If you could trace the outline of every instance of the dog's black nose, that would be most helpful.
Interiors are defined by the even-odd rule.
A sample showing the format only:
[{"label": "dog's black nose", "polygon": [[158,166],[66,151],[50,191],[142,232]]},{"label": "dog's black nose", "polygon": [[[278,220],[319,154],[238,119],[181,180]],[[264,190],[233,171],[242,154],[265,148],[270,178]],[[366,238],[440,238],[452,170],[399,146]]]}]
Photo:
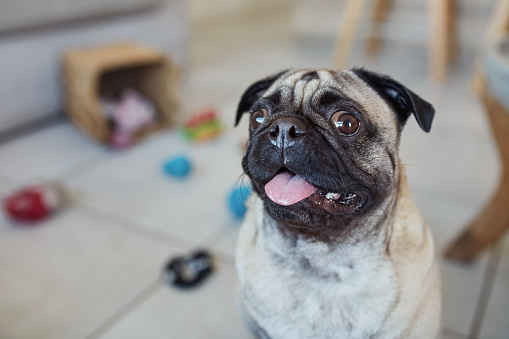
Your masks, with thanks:
[{"label": "dog's black nose", "polygon": [[274,121],[270,127],[269,130],[270,139],[273,144],[280,148],[287,148],[291,146],[299,139],[305,136],[308,131],[308,127],[306,123],[300,119],[293,117],[283,117]]}]

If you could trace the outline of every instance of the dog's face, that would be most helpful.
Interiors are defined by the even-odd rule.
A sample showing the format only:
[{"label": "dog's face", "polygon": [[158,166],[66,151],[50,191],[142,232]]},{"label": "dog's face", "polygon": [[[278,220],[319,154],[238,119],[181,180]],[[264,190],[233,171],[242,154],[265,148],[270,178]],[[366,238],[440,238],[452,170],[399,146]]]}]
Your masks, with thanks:
[{"label": "dog's face", "polygon": [[315,236],[341,234],[352,227],[352,222],[378,209],[396,189],[399,176],[399,164],[398,151],[400,132],[408,117],[413,114],[423,130],[429,131],[434,113],[432,106],[391,78],[361,69],[341,71],[304,69],[283,72],[257,82],[247,89],[242,98],[237,112],[236,125],[245,111],[250,113],[250,138],[245,156],[242,164],[245,172],[251,179],[254,191],[263,199],[267,213],[290,230]]}]

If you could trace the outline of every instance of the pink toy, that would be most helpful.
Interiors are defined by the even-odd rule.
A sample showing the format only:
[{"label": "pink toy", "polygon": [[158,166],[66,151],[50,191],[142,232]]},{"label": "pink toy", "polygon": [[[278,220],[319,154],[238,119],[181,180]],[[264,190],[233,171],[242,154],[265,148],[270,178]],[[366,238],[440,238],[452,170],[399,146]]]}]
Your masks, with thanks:
[{"label": "pink toy", "polygon": [[113,148],[124,148],[132,145],[134,136],[137,131],[154,123],[155,119],[155,109],[152,103],[139,93],[131,89],[126,89],[121,93],[120,101],[114,102],[107,100],[103,100],[103,104],[106,110],[109,111],[114,122],[114,128],[110,137],[110,143]]}]

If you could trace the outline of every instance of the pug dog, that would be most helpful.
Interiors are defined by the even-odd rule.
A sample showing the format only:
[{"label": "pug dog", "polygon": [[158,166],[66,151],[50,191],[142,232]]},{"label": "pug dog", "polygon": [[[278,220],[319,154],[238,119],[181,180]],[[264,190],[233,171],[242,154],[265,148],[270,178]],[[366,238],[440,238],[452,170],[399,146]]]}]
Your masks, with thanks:
[{"label": "pug dog", "polygon": [[243,94],[238,107],[235,126],[244,113],[248,113],[250,121],[247,149],[242,161],[243,170],[251,180],[253,195],[238,238],[236,257],[241,312],[248,326],[257,338],[288,339],[363,338],[437,338],[440,326],[441,304],[440,280],[432,235],[409,195],[405,173],[398,154],[401,131],[408,118],[413,115],[422,129],[429,133],[434,115],[433,107],[403,85],[387,76],[358,68],[349,70],[301,69],[284,71],[254,83]]}]

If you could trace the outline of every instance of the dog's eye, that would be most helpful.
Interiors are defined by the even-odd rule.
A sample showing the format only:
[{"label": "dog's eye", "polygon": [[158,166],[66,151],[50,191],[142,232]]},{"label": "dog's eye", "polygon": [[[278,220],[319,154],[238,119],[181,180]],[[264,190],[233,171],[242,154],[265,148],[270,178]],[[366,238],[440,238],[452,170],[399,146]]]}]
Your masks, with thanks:
[{"label": "dog's eye", "polygon": [[254,129],[258,128],[264,121],[268,116],[268,114],[267,110],[263,109],[262,109],[255,111],[251,116],[251,127]]},{"label": "dog's eye", "polygon": [[359,121],[351,114],[341,111],[333,114],[331,118],[332,123],[336,126],[341,133],[345,135],[352,135],[356,133],[359,129]]}]

